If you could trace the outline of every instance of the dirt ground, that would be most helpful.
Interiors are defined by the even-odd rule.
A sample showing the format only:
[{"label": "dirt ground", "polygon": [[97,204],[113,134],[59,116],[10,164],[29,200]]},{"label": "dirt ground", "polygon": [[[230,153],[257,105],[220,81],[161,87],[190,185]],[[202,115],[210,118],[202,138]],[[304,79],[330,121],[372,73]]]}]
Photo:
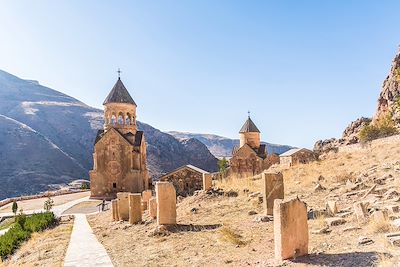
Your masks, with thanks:
[{"label": "dirt ground", "polygon": [[[23,209],[24,211],[42,209],[44,204],[44,202],[49,198],[37,198],[39,199],[26,200],[17,202],[18,206],[18,210]],[[52,198],[54,202],[54,206],[56,206],[64,204],[68,202],[82,198],[90,195],[90,191],[86,191],[88,192],[82,192],[51,197]],[[7,213],[12,212],[12,203],[10,203],[0,208],[0,216],[1,214],[2,213]]]},{"label": "dirt ground", "polygon": [[73,224],[73,217],[69,218],[66,218],[61,221],[59,225],[52,229],[37,233],[33,233],[30,239],[22,245],[10,259],[3,263],[0,262],[0,266],[50,266],[48,267],[62,266],[69,242]]},{"label": "dirt ground", "polygon": [[[215,183],[218,187],[239,192],[239,197],[198,195],[183,199],[177,206],[177,218],[179,226],[166,236],[154,236],[155,222],[144,216],[144,223],[132,226],[125,222],[112,222],[110,212],[89,216],[89,221],[97,237],[107,250],[115,266],[220,266],[224,265],[239,266],[395,266],[395,262],[400,262],[400,249],[390,246],[384,236],[386,232],[400,231],[392,227],[387,229],[372,222],[359,223],[352,214],[344,218],[346,223],[336,226],[330,226],[328,233],[319,234],[314,231],[326,227],[325,218],[321,216],[309,221],[309,249],[310,255],[281,263],[274,262],[273,222],[256,222],[255,218],[264,212],[256,194],[261,192],[261,179],[234,179]],[[378,182],[378,191],[387,192],[390,188],[400,192],[400,143],[366,148],[360,151],[333,154],[323,161],[293,167],[289,169],[276,169],[284,173],[285,198],[297,196],[308,204],[308,210],[325,210],[326,200],[337,200],[339,211],[352,210],[352,205],[359,200],[368,188]],[[400,199],[383,200],[380,192],[365,197],[372,205],[379,205],[400,204]],[[368,245],[359,245],[359,237],[366,237],[372,240]],[[313,191],[318,182],[325,188],[320,191]],[[248,215],[253,211],[259,214]],[[357,228],[352,230],[345,229],[352,227]]]}]

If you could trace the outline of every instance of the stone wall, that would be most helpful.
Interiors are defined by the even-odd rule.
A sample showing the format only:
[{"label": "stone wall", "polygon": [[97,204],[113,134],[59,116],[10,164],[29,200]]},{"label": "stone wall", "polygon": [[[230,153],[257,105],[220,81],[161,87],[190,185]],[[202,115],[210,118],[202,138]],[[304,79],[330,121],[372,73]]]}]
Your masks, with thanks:
[{"label": "stone wall", "polygon": [[186,167],[167,175],[160,178],[160,181],[166,181],[170,182],[174,185],[177,195],[185,196],[193,194],[197,190],[202,190],[203,184],[203,174],[201,173]]}]

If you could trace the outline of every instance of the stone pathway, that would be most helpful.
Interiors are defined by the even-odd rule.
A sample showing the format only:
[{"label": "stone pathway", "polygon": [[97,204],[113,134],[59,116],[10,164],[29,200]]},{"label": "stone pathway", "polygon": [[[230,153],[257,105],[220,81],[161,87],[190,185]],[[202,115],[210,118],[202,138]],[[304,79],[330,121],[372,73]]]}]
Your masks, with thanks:
[{"label": "stone pathway", "polygon": [[112,262],[105,249],[100,243],[95,236],[84,214],[75,214],[75,219],[70,241],[64,262],[64,266],[68,267],[77,266],[113,266]]}]

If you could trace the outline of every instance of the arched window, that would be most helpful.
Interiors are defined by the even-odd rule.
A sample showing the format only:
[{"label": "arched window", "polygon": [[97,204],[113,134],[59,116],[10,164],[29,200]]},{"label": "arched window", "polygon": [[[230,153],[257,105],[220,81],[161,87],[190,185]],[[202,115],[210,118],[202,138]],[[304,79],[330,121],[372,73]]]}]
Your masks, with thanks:
[{"label": "arched window", "polygon": [[126,115],[125,122],[125,124],[128,125],[132,124],[131,123],[131,117],[129,113]]},{"label": "arched window", "polygon": [[117,116],[113,115],[111,117],[111,124],[114,125],[116,124],[116,117]]},{"label": "arched window", "polygon": [[123,125],[124,123],[123,115],[121,112],[118,116],[118,123],[119,125]]}]

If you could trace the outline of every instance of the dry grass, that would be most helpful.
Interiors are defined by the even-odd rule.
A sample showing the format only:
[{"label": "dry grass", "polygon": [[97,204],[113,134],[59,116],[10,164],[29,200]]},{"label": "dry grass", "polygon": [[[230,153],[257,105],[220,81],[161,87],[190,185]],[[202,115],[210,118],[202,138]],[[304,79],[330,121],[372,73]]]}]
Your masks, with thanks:
[{"label": "dry grass", "polygon": [[375,263],[377,267],[394,267],[399,266],[400,258],[400,257],[392,256],[385,253],[382,253],[378,255],[378,259],[376,263]]},{"label": "dry grass", "polygon": [[219,230],[220,237],[219,240],[232,243],[232,244],[236,245],[241,246],[246,244],[246,242],[242,240],[243,237],[232,229],[226,226]]},{"label": "dry grass", "polygon": [[20,247],[12,257],[2,264],[5,266],[62,266],[70,238],[73,224],[73,219],[62,222],[55,228],[47,230],[43,232],[33,233],[30,239]]},{"label": "dry grass", "polygon": [[261,190],[261,181],[260,177],[242,177],[244,178],[233,176],[231,176],[224,179],[216,181],[216,186],[225,190],[226,191],[232,190],[244,193],[247,189],[249,192],[260,192]]},{"label": "dry grass", "polygon": [[367,228],[369,231],[369,232],[377,234],[380,233],[386,233],[397,230],[395,228],[388,219],[382,220],[376,220],[372,218],[369,222],[367,226]]}]

